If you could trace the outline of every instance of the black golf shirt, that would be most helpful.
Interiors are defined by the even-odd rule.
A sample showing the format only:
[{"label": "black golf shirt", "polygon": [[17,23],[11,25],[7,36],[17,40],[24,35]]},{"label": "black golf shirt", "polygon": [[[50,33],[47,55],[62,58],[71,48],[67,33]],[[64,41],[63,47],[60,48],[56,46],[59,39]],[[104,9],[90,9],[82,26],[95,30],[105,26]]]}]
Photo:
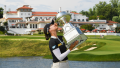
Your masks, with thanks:
[{"label": "black golf shirt", "polygon": [[[65,45],[65,44],[64,42],[62,46],[60,42],[58,39],[51,38],[49,42],[49,46],[53,59],[54,64],[55,62],[59,62],[59,61],[55,55],[53,54],[53,50],[57,48],[59,48],[61,53],[61,54],[65,52],[67,49]],[[62,37],[63,36],[58,36],[58,37],[63,43]],[[68,59],[67,55],[62,61],[64,61]]]}]

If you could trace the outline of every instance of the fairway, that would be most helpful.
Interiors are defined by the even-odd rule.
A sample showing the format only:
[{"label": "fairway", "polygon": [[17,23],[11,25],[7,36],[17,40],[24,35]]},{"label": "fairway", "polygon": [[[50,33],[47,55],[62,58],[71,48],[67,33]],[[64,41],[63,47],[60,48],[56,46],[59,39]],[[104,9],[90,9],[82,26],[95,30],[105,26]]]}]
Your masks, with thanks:
[{"label": "fairway", "polygon": [[[22,36],[0,36],[1,41],[0,46],[0,47],[2,50],[1,54],[5,57],[5,56],[42,56],[40,55],[41,53],[39,52],[42,52],[43,48],[47,47],[47,50],[43,49],[46,51],[44,51],[45,53],[44,58],[52,59],[52,56],[47,54],[50,54],[49,49],[49,41],[46,41],[44,35],[24,35]],[[68,56],[69,60],[84,61],[120,61],[120,36],[104,36],[104,38],[100,38],[100,36],[96,36],[92,35],[93,36],[87,36],[88,38],[86,42],[98,42],[105,43],[104,45],[99,47],[99,48],[89,51],[79,50],[81,49],[74,51],[72,51]],[[31,50],[33,53],[34,54],[30,53],[32,54],[29,53],[30,49],[31,49]],[[33,43],[29,43],[30,40],[34,42]],[[6,45],[7,43],[7,46],[11,46],[6,48]],[[21,43],[23,47],[24,45],[24,47],[21,48]],[[19,40],[23,40],[23,41],[19,41]],[[27,41],[24,41],[25,39]],[[22,50],[23,48],[24,50],[24,51]],[[99,43],[98,45],[100,45]],[[5,45],[5,49],[4,47]],[[42,47],[42,51],[41,49]],[[10,53],[8,54],[6,53]],[[10,41],[7,41],[8,40]],[[12,42],[14,43],[11,43]],[[25,43],[27,44],[24,44]],[[30,45],[27,45],[28,44]],[[27,49],[24,49],[25,48]],[[14,49],[16,50],[13,50]],[[10,54],[11,53],[11,55]]]},{"label": "fairway", "polygon": [[[95,36],[97,37],[93,36],[86,36],[88,37],[87,41],[88,41],[103,42],[107,44],[103,46],[94,50],[88,51],[81,51],[79,50],[71,52],[68,56],[69,58],[69,60],[82,61],[120,61],[120,36],[104,36],[104,38],[100,38],[100,36]],[[47,57],[53,58],[49,56],[45,56],[45,58],[49,58]]]}]

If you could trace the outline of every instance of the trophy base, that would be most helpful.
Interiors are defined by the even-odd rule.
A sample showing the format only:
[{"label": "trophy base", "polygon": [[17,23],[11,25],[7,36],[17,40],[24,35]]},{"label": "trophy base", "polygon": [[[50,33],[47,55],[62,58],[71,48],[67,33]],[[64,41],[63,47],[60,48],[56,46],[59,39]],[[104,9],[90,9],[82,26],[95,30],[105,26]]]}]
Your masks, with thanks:
[{"label": "trophy base", "polygon": [[80,41],[78,43],[73,49],[75,48],[87,40],[87,36],[86,36],[82,33],[78,27],[74,27],[76,28],[73,28],[68,31],[64,34],[64,38],[66,39],[67,43],[66,47],[69,48],[72,43],[76,41]]},{"label": "trophy base", "polygon": [[69,42],[67,43],[66,47],[69,48],[72,43],[76,41],[79,41],[77,45],[72,49],[74,49],[87,40],[87,38],[83,33],[82,35],[78,35],[77,37],[73,39]]}]

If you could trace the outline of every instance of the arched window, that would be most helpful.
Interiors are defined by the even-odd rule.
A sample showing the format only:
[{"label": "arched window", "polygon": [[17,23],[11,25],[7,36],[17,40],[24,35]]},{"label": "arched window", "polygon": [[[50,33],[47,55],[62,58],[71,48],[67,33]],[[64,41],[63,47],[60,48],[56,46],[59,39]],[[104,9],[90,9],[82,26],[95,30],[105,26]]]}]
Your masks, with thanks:
[{"label": "arched window", "polygon": [[38,21],[38,17],[35,17],[35,21]]},{"label": "arched window", "polygon": [[77,20],[80,21],[80,19]]},{"label": "arched window", "polygon": [[84,21],[84,19],[81,20]]},{"label": "arched window", "polygon": [[76,21],[76,19],[73,19],[73,21]]},{"label": "arched window", "polygon": [[42,19],[42,17],[39,18]]}]

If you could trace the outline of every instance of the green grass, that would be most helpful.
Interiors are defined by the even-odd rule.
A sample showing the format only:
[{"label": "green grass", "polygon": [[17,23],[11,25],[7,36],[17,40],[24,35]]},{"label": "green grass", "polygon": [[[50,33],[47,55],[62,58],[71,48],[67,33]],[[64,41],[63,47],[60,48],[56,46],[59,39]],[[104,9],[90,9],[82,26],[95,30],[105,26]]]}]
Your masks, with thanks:
[{"label": "green grass", "polygon": [[[88,36],[88,41],[87,39],[88,43],[90,41],[99,43],[95,46],[98,46],[98,48],[90,51],[83,51],[86,49],[93,46],[93,45],[86,46],[76,51],[71,52],[68,56],[69,60],[84,61],[120,61],[120,43],[119,39],[120,41],[120,36],[104,36],[104,38],[100,38],[99,36],[96,36],[96,38],[93,36]],[[51,58],[52,59],[50,55],[43,57],[45,58],[49,58],[50,59]]]},{"label": "green grass", "polygon": [[44,35],[43,37],[39,36],[38,36],[0,36],[0,39],[45,39]]},{"label": "green grass", "polygon": [[50,55],[49,47],[48,46],[48,42],[50,41],[35,41],[31,40],[33,41],[27,40],[28,41],[24,40],[15,40],[17,41],[9,40],[0,40],[0,57],[5,57],[20,56],[43,56],[47,54],[48,55]]},{"label": "green grass", "polygon": [[[88,36],[88,37],[87,41],[79,46],[78,47],[79,50],[71,52],[68,56],[69,60],[84,61],[120,61],[120,36],[104,36],[104,38],[99,38],[101,37],[96,35],[96,37],[94,36]],[[0,36],[0,57],[18,56],[44,56],[44,58],[47,58],[52,59],[52,58],[49,48],[49,41],[42,41],[36,39],[46,39],[45,38],[45,37],[41,35],[24,35],[22,36]],[[97,47],[96,49],[89,51],[83,51],[89,48],[91,47]],[[24,39],[22,40],[8,40],[10,39]],[[62,33],[57,34],[60,35],[62,35]],[[37,40],[29,40],[31,39],[35,39]],[[95,45],[92,44],[97,44]],[[4,39],[6,40],[3,40]]]}]

